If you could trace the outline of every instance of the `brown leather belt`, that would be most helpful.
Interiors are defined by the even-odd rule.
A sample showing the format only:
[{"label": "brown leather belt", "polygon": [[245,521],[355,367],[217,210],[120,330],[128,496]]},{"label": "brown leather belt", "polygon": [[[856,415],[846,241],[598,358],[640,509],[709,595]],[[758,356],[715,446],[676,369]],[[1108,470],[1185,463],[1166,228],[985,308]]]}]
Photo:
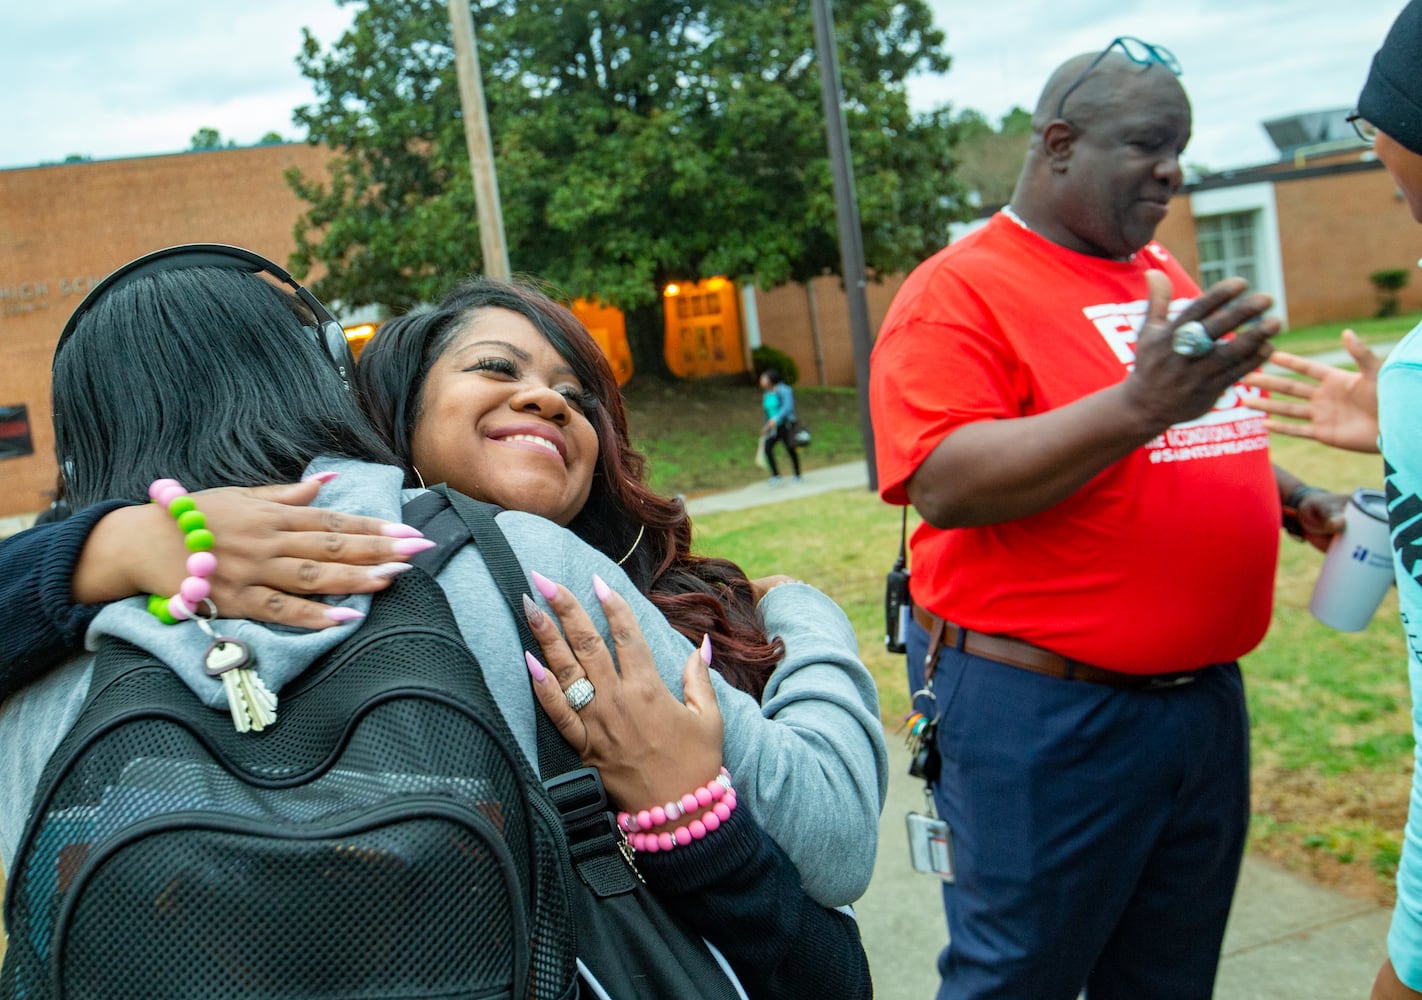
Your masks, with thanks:
[{"label": "brown leather belt", "polygon": [[930,651],[951,646],[969,654],[1050,677],[1142,690],[1176,687],[1193,682],[1199,671],[1137,675],[1108,670],[1070,659],[1016,638],[967,630],[939,618],[931,612],[915,604],[913,610],[914,620],[934,637],[940,620],[942,624],[941,640],[931,644]]}]

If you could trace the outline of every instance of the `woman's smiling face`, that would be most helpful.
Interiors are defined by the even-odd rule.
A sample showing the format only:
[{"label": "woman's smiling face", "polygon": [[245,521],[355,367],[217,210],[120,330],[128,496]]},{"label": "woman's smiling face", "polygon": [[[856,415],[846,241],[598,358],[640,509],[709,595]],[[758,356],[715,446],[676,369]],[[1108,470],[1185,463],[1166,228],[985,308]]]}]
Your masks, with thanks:
[{"label": "woman's smiling face", "polygon": [[587,502],[598,457],[598,436],[584,409],[595,404],[569,364],[523,315],[499,307],[478,310],[430,368],[422,393],[419,419],[410,441],[413,463],[425,484],[447,482],[452,488],[503,507],[534,513],[566,526]]}]

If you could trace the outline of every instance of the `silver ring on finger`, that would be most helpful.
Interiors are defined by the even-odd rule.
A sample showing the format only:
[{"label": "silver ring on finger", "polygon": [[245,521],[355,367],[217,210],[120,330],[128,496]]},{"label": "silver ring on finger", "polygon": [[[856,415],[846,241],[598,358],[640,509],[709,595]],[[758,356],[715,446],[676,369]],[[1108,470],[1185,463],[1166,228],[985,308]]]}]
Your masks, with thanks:
[{"label": "silver ring on finger", "polygon": [[564,691],[570,706],[575,711],[580,711],[593,701],[595,694],[595,687],[586,677],[575,680]]},{"label": "silver ring on finger", "polygon": [[1199,358],[1211,353],[1216,343],[1201,322],[1192,320],[1180,324],[1173,332],[1172,347],[1175,353],[1188,358]]}]

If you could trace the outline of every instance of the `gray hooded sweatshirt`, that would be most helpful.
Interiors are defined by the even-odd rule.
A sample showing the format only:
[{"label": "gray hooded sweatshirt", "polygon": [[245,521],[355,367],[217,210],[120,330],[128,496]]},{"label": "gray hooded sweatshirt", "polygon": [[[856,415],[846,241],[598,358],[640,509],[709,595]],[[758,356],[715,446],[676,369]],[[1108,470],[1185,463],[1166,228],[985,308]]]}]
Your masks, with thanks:
[{"label": "gray hooded sweatshirt", "polygon": [[[760,703],[711,674],[725,726],[723,757],[741,798],[798,867],[808,895],[827,906],[847,905],[863,894],[871,876],[887,779],[887,758],[874,681],[858,657],[856,636],[844,613],[825,595],[802,583],[773,587],[758,607],[770,635],[783,638],[787,653],[769,680]],[[9,868],[43,766],[77,717],[88,688],[93,655],[73,659],[0,705],[0,749],[7,766],[0,769],[0,862]],[[612,646],[591,581],[598,574],[634,609],[665,683],[680,698],[682,670],[692,647],[630,583],[618,566],[565,529],[535,515],[506,510],[497,519],[522,565],[566,586],[586,608]],[[490,689],[525,755],[537,770],[534,700],[514,619],[477,549],[470,545],[452,557],[439,576],[465,640],[481,662]],[[192,621],[166,627],[146,612],[146,598],[133,598],[108,606],[92,623],[85,643],[92,652],[107,634],[129,640],[170,665],[206,704],[227,714],[223,685],[201,670],[209,637]],[[217,634],[239,638],[251,647],[262,681],[275,693],[349,633],[348,626],[309,632],[249,621],[219,619],[211,623]],[[399,522],[401,505],[418,491],[402,491],[399,470],[343,459],[315,461],[307,473],[335,470],[340,476],[323,486],[317,503],[335,509]],[[367,612],[370,595],[347,595],[330,602]],[[547,610],[530,582],[528,591]]]}]

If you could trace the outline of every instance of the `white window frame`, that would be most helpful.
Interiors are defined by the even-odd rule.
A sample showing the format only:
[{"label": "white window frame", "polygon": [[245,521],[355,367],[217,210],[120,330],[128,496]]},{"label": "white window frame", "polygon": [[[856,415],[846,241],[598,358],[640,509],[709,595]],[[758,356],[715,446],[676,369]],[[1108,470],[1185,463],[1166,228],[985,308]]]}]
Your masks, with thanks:
[{"label": "white window frame", "polygon": [[1255,266],[1258,289],[1273,296],[1274,304],[1267,314],[1279,317],[1286,330],[1288,326],[1287,291],[1284,280],[1276,203],[1273,183],[1255,183],[1195,192],[1190,195],[1190,209],[1198,227],[1200,219],[1238,213],[1255,213]]}]

